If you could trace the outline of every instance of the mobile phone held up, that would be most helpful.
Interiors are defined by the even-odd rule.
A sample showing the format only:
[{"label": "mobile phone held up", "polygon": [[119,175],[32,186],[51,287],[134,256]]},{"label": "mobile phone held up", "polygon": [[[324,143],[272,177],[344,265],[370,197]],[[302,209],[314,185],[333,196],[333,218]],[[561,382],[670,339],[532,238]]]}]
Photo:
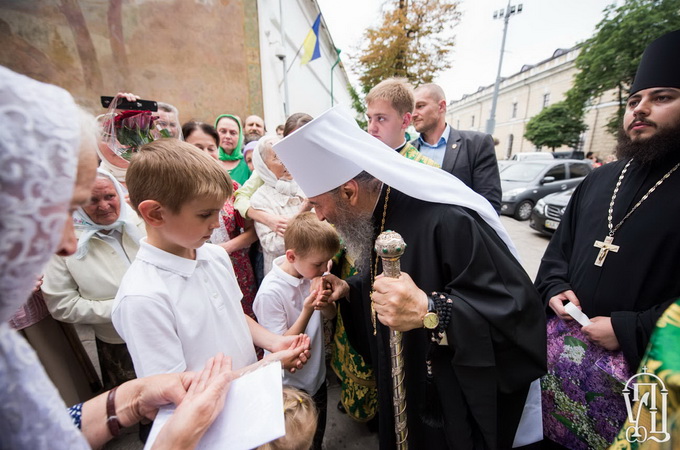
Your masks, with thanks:
[{"label": "mobile phone held up", "polygon": [[[159,109],[156,101],[147,100],[143,100],[129,101],[124,98],[119,98],[117,102],[116,108],[123,110],[155,111]],[[115,97],[107,96],[101,96],[101,103],[104,108],[109,108]]]}]

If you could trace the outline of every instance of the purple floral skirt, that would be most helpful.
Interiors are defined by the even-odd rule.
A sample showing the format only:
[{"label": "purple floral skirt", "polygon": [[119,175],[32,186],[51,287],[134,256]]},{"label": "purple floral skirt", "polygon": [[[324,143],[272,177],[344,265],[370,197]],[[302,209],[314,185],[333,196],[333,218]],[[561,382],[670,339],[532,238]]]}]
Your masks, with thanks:
[{"label": "purple floral skirt", "polygon": [[581,326],[575,321],[565,322],[557,317],[552,317],[547,324],[548,350],[548,372],[541,380],[544,434],[551,440],[570,449],[605,449],[613,441],[625,420],[627,413],[622,391],[625,383],[632,374],[621,352],[611,352],[589,341],[581,331]]}]

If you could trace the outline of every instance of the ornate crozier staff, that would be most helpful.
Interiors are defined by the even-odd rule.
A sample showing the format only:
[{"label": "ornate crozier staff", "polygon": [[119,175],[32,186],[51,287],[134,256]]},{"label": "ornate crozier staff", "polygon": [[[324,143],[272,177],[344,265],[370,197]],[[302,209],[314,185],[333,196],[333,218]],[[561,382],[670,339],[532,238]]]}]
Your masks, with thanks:
[{"label": "ornate crozier staff", "polygon": [[[402,337],[402,333],[390,328],[390,346],[393,392],[393,400],[397,448],[403,450],[408,449],[408,431],[406,419],[406,393],[404,383],[404,367]],[[400,274],[400,258],[404,252],[406,245],[400,234],[387,230],[378,236],[375,243],[375,253],[381,257],[384,275],[393,278],[398,278]]]}]

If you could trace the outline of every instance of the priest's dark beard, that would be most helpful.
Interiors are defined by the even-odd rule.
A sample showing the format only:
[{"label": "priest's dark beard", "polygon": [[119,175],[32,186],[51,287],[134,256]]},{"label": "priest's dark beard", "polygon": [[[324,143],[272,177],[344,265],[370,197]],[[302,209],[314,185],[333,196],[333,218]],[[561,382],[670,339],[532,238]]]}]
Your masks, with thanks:
[{"label": "priest's dark beard", "polygon": [[653,165],[657,163],[665,161],[670,157],[677,158],[680,154],[680,121],[673,126],[669,127],[659,128],[655,134],[648,139],[640,140],[634,142],[625,132],[623,127],[619,130],[616,154],[619,159],[634,158],[644,165]]},{"label": "priest's dark beard", "polygon": [[354,266],[359,272],[366,273],[370,268],[370,256],[373,245],[374,229],[371,218],[372,214],[353,210],[347,205],[343,201],[338,195],[336,198],[336,217],[334,225],[343,240],[348,254],[354,261]]}]

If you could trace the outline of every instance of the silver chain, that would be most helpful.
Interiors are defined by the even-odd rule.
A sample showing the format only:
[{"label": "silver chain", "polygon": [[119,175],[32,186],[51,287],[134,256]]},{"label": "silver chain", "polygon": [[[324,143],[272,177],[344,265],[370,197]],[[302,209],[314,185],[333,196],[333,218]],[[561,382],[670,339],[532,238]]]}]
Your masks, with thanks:
[{"label": "silver chain", "polygon": [[680,163],[677,164],[671,169],[658,181],[644,195],[623,218],[614,228],[613,225],[613,213],[614,203],[621,184],[628,169],[633,160],[632,158],[627,163],[619,177],[613,193],[608,212],[608,220],[609,236],[613,237],[615,233],[629,216],[665,181],[680,165]]}]

